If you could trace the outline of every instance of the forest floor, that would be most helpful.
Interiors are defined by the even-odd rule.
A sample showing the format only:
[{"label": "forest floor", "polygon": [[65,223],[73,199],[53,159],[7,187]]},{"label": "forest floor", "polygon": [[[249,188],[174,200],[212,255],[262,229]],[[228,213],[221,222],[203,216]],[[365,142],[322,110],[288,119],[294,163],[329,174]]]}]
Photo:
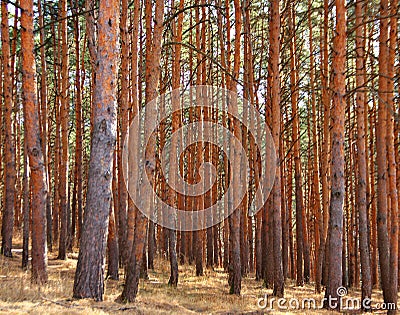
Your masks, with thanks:
[{"label": "forest floor", "polygon": [[[169,262],[160,259],[155,261],[155,270],[149,270],[149,279],[140,281],[139,292],[136,302],[132,304],[120,304],[115,301],[122,292],[124,278],[123,274],[118,281],[106,280],[104,302],[72,299],[72,290],[78,253],[71,253],[65,261],[57,260],[55,254],[50,253],[48,262],[49,282],[43,286],[31,285],[30,280],[30,271],[24,271],[20,268],[22,251],[16,243],[16,248],[13,252],[13,258],[0,257],[0,314],[132,314],[192,314],[196,313],[207,314],[273,314],[277,313],[322,314],[331,313],[322,309],[312,310],[305,309],[295,310],[279,310],[275,303],[274,310],[263,309],[258,306],[258,301],[271,291],[263,287],[261,282],[257,282],[252,275],[243,279],[241,297],[230,295],[227,283],[227,275],[222,269],[206,270],[204,276],[196,277],[194,267],[189,265],[179,266],[179,281],[177,289],[167,285],[169,274]],[[317,301],[317,309],[324,294],[316,294],[313,286],[296,287],[294,283],[288,282],[285,289],[286,306],[288,306],[291,298],[297,299],[301,303],[302,299],[313,298]],[[360,291],[357,289],[348,291],[348,297],[360,298]],[[381,301],[381,292],[374,290],[373,297],[374,303]],[[345,313],[361,313],[353,310]],[[261,304],[266,303],[262,299]]]}]

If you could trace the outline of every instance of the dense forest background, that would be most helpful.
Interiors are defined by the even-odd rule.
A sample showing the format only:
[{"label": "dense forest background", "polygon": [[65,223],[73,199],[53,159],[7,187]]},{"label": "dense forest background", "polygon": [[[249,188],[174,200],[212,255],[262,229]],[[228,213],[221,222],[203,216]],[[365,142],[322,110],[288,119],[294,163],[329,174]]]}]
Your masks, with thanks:
[{"label": "dense forest background", "polygon": [[[69,254],[79,251],[73,290],[73,297],[103,300],[105,278],[125,280],[119,301],[134,302],[138,293],[139,279],[145,279],[155,260],[168,260],[170,264],[169,285],[179,287],[178,265],[194,265],[196,276],[203,276],[204,270],[221,268],[228,274],[226,291],[240,296],[242,278],[253,277],[280,298],[285,294],[285,283],[294,280],[295,286],[314,285],[316,292],[340,299],[339,287],[361,288],[362,300],[371,298],[373,288],[382,289],[384,303],[396,303],[399,284],[399,189],[400,185],[399,122],[399,9],[397,0],[366,1],[322,0],[297,1],[205,0],[133,0],[88,1],[70,0],[1,0],[1,7],[1,177],[0,186],[2,219],[1,253],[11,259],[16,235],[22,235],[23,244],[22,267],[31,269],[32,283],[45,284],[48,280],[48,254],[56,252],[58,260],[67,260]],[[259,212],[249,217],[248,212],[262,176],[258,152],[267,149],[258,146],[245,127],[222,110],[215,111],[196,108],[175,112],[162,121],[145,146],[145,164],[138,163],[131,172],[143,172],[160,198],[185,211],[196,211],[209,207],[224,195],[233,171],[227,159],[244,158],[237,155],[228,156],[206,141],[196,141],[176,161],[177,143],[170,142],[171,173],[180,172],[189,185],[211,180],[199,174],[203,162],[212,163],[218,172],[211,192],[194,198],[173,193],[167,186],[159,161],[167,139],[185,123],[203,122],[197,133],[205,132],[206,120],[229,129],[247,154],[249,179],[246,196],[234,210],[226,203],[223,211],[233,211],[230,216],[201,230],[184,231],[149,220],[138,207],[158,211],[153,195],[145,191],[139,196],[142,205],[132,202],[123,173],[123,151],[125,140],[140,150],[138,139],[150,132],[149,126],[166,110],[162,104],[152,105],[157,96],[180,88],[183,92],[200,85],[216,86],[238,94],[249,102],[269,128],[276,152],[274,181],[269,197]],[[145,119],[137,132],[128,132],[130,124],[142,110]],[[241,106],[228,101],[227,110],[242,113],[250,127],[252,120]],[[242,183],[232,181],[234,192]]]}]

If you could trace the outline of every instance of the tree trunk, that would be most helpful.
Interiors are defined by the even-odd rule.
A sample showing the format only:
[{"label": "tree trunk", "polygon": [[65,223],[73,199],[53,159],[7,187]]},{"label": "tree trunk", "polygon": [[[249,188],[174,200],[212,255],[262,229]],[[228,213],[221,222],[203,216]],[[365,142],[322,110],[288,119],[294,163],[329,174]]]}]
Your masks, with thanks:
[{"label": "tree trunk", "polygon": [[22,257],[22,267],[25,271],[28,267],[29,257],[29,244],[30,222],[30,208],[31,210],[30,203],[31,200],[30,195],[30,190],[28,162],[27,143],[26,138],[27,140],[26,128],[24,131],[24,163],[23,186],[23,241],[22,250],[23,248]]},{"label": "tree trunk", "polygon": [[[397,15],[398,11],[397,0],[392,0],[388,12],[390,15],[390,31],[389,35],[388,64],[387,75],[388,73],[387,91],[386,95],[387,99],[385,106],[386,111],[387,129],[386,141],[388,169],[388,182],[387,191],[389,196],[388,200],[390,211],[390,222],[391,222],[389,231],[390,235],[390,256],[389,265],[391,270],[390,277],[390,290],[391,302],[397,304],[398,278],[398,223],[398,206],[399,208],[398,194],[396,182],[396,171],[394,122],[396,109],[395,102],[395,93],[394,83],[396,79],[395,74],[395,67],[397,32]],[[389,313],[395,313],[395,311],[389,311]],[[396,143],[398,140],[398,136],[396,136]]]},{"label": "tree trunk", "polygon": [[273,295],[279,297],[283,297],[284,293],[284,282],[282,260],[282,241],[281,237],[282,233],[281,218],[280,169],[280,162],[281,158],[279,153],[281,128],[280,89],[280,73],[279,69],[280,49],[280,17],[279,0],[271,0],[270,31],[270,54],[271,84],[271,100],[272,122],[272,135],[277,154],[275,180],[272,192],[272,199],[273,197],[271,216],[272,214],[273,230],[273,241],[274,263],[274,282]]},{"label": "tree trunk", "polygon": [[[230,249],[231,255],[229,263],[230,267],[229,268],[231,282],[230,285],[230,293],[233,294],[240,295],[241,289],[241,283],[242,279],[240,238],[241,212],[241,205],[239,205],[232,213],[229,218],[230,244]],[[236,81],[239,77],[240,57],[240,49],[242,26],[241,6],[239,0],[234,0],[235,16],[235,32],[234,49],[233,72],[233,80],[227,81],[227,86],[232,93],[237,93],[237,85]],[[233,181],[233,196],[230,197],[235,205],[240,204],[237,199],[237,195],[235,192],[239,191],[239,186],[240,184],[238,176],[234,176]],[[234,154],[230,157],[233,161],[232,165],[240,162],[239,148],[236,147],[235,143],[231,142],[230,145],[231,146],[230,151]],[[234,137],[240,141],[242,134],[238,121],[232,121],[230,128],[234,135]],[[234,115],[238,115],[238,105],[236,100],[233,99],[228,102],[228,111]]]},{"label": "tree trunk", "polygon": [[[48,184],[48,191],[51,192],[50,186],[50,182],[48,156],[48,142],[47,138],[48,132],[48,126],[47,83],[46,77],[47,75],[47,67],[45,53],[45,46],[44,44],[45,40],[44,17],[44,13],[42,9],[42,1],[40,0],[38,2],[39,23],[40,31],[40,51],[41,64],[40,87],[40,96],[41,126],[42,150],[44,158],[45,164],[46,176],[46,180]],[[47,198],[46,210],[47,232],[47,241],[48,249],[52,251],[53,238],[52,231],[52,214],[50,193],[48,193]]]},{"label": "tree trunk", "polygon": [[315,262],[314,267],[315,273],[315,284],[316,290],[319,294],[321,292],[322,264],[319,260],[321,258],[319,254],[321,249],[320,248],[322,242],[323,244],[323,223],[320,208],[321,210],[320,193],[319,158],[318,150],[319,151],[317,135],[318,131],[317,118],[315,84],[315,70],[313,38],[312,15],[311,17],[312,9],[312,2],[309,0],[308,26],[309,30],[310,60],[310,79],[311,101],[312,138],[313,156],[312,173],[312,182],[311,203],[312,211],[315,217],[315,223],[314,225],[315,229],[314,233],[315,247]]},{"label": "tree trunk", "polygon": [[4,209],[2,219],[2,225],[1,234],[2,238],[1,247],[1,254],[7,257],[12,257],[12,241],[14,222],[14,215],[16,174],[15,151],[15,146],[13,136],[13,132],[12,115],[13,111],[12,90],[12,83],[10,57],[10,44],[7,3],[2,0],[1,5],[2,18],[1,21],[1,26],[3,73],[4,73],[3,81],[4,107],[3,115],[4,119],[4,175],[5,179],[4,186]]},{"label": "tree trunk", "polygon": [[329,297],[336,298],[337,304],[333,305],[324,304],[328,308],[340,309],[340,297],[338,293],[338,289],[342,284],[342,257],[343,209],[343,205],[345,193],[344,180],[344,143],[345,129],[344,125],[346,104],[345,95],[346,91],[345,86],[346,44],[346,9],[344,0],[335,0],[336,12],[336,35],[333,42],[333,52],[334,52],[332,64],[333,78],[333,90],[332,125],[332,158],[331,167],[332,181],[329,226],[329,267],[328,280],[325,297]]},{"label": "tree trunk", "polygon": [[21,41],[25,44],[21,46],[22,56],[22,82],[24,114],[24,119],[26,131],[26,142],[29,159],[32,201],[31,205],[32,211],[32,282],[39,284],[45,283],[48,279],[47,270],[46,219],[46,206],[47,192],[46,173],[44,167],[44,160],[41,145],[39,122],[39,111],[35,77],[36,75],[34,52],[33,19],[33,0],[21,0],[20,5],[22,9],[21,22]]},{"label": "tree trunk", "polygon": [[302,224],[306,222],[303,218],[303,194],[301,169],[300,148],[300,139],[299,130],[300,120],[298,110],[298,93],[297,78],[298,76],[296,66],[297,68],[296,55],[297,50],[296,47],[295,24],[295,15],[293,6],[292,4],[290,12],[290,20],[289,25],[291,32],[291,36],[292,38],[290,47],[291,55],[290,64],[291,68],[290,75],[291,96],[293,124],[292,129],[293,154],[295,167],[295,188],[296,236],[297,275],[296,284],[298,286],[304,286],[304,275],[303,271],[304,261],[304,247],[305,237],[303,234],[304,229]]},{"label": "tree trunk", "polygon": [[99,301],[103,299],[104,287],[104,266],[110,205],[112,198],[111,185],[112,177],[113,155],[116,138],[116,98],[117,76],[117,62],[119,53],[118,42],[119,1],[110,1],[100,0],[98,28],[98,46],[96,66],[96,79],[93,98],[93,126],[90,161],[89,166],[87,198],[79,253],[74,285],[74,298],[92,298]]},{"label": "tree trunk", "polygon": [[[129,118],[128,116],[129,104],[128,98],[129,96],[129,48],[128,25],[128,0],[121,0],[121,18],[120,22],[121,38],[121,85],[119,110],[120,120],[120,147],[118,151],[118,197],[119,201],[118,214],[118,234],[119,248],[124,250],[127,240],[127,208],[128,194],[122,170],[124,169],[122,162],[122,151],[127,134]],[[121,259],[124,264],[128,263],[130,252],[121,250]]]},{"label": "tree trunk", "polygon": [[107,241],[108,263],[107,274],[106,278],[109,278],[113,280],[119,280],[119,255],[118,240],[116,232],[115,219],[113,208],[114,208],[112,204],[110,206],[109,216],[108,235]]},{"label": "tree trunk", "polygon": [[61,68],[61,106],[60,110],[61,128],[61,147],[62,147],[60,163],[59,185],[60,185],[59,191],[60,203],[60,219],[61,223],[60,227],[59,250],[58,259],[66,259],[67,242],[68,232],[68,221],[67,214],[69,206],[68,201],[68,154],[69,149],[68,138],[69,110],[69,98],[68,91],[69,87],[68,58],[67,25],[67,5],[66,0],[60,0],[61,35],[62,49],[61,53],[62,57]]},{"label": "tree trunk", "polygon": [[330,143],[330,95],[328,79],[328,63],[329,59],[328,50],[328,26],[329,4],[329,0],[324,0],[324,12],[323,35],[321,38],[321,82],[322,88],[323,118],[323,141],[321,159],[321,164],[322,168],[321,175],[322,179],[321,183],[322,189],[322,199],[323,221],[323,233],[320,246],[319,257],[319,262],[322,273],[322,283],[326,285],[328,268],[327,264],[328,260],[327,254],[328,231],[329,209],[329,197],[330,175],[329,165],[330,157],[329,151]]},{"label": "tree trunk", "polygon": [[[176,227],[175,229],[169,229],[169,253],[171,273],[168,284],[176,287],[178,282],[178,266],[176,248],[176,229],[178,228],[176,225],[176,216],[171,216],[167,219],[171,221],[167,225]],[[173,135],[171,142],[169,179],[173,188],[175,186],[177,179],[177,173],[179,170],[179,160],[177,156],[178,147],[180,144],[177,137]],[[172,90],[178,89],[180,85],[180,69],[181,45],[174,45],[174,58],[172,68]],[[181,115],[179,111],[180,105],[180,101],[176,94],[174,94],[172,100],[172,129],[171,131],[172,135],[177,132],[181,124]],[[179,43],[182,39],[183,13],[179,14],[176,28],[174,36],[174,40]],[[177,195],[173,189],[169,191],[170,195],[168,197],[171,205],[176,208],[178,204]],[[183,0],[180,0],[178,10],[182,10],[184,4]]]},{"label": "tree trunk", "polygon": [[[155,15],[154,32],[152,32],[151,20],[152,14],[152,5],[151,1],[145,0],[146,22],[146,95],[146,100],[145,121],[144,125],[145,131],[145,137],[150,131],[146,127],[152,124],[148,123],[157,119],[157,109],[154,103],[149,105],[149,103],[157,97],[157,86],[159,81],[160,67],[161,43],[163,26],[164,2],[160,0],[156,0]],[[134,302],[138,291],[139,278],[143,260],[143,254],[145,243],[145,236],[147,233],[147,220],[142,212],[138,211],[136,216],[133,247],[129,262],[124,289],[121,296],[121,301]],[[145,156],[146,162],[144,173],[148,176],[151,187],[154,187],[156,161],[155,160],[156,139],[154,133],[149,139]],[[143,197],[143,207],[148,211],[151,204],[152,193],[145,191]]]},{"label": "tree trunk", "polygon": [[370,255],[368,231],[368,215],[367,192],[367,185],[366,187],[368,172],[366,162],[366,146],[365,139],[366,135],[365,126],[365,93],[363,90],[365,82],[365,43],[363,26],[365,10],[365,2],[357,1],[355,12],[356,16],[356,84],[358,91],[356,95],[357,117],[357,152],[358,180],[357,184],[358,194],[357,202],[359,214],[359,225],[361,265],[362,283],[362,301],[371,298],[372,290],[371,274]]},{"label": "tree trunk", "polygon": [[383,292],[384,302],[392,302],[394,299],[390,286],[391,281],[390,270],[390,254],[388,230],[387,177],[388,176],[387,169],[386,131],[387,125],[387,112],[386,108],[388,83],[388,60],[389,54],[387,45],[388,37],[388,20],[386,16],[388,13],[388,0],[381,0],[380,5],[380,14],[381,18],[380,23],[379,48],[379,65],[378,114],[376,126],[376,141],[377,185],[377,226],[378,242],[379,260],[381,279],[381,284]]},{"label": "tree trunk", "polygon": [[[132,21],[131,48],[132,53],[131,64],[131,78],[132,82],[131,97],[132,104],[131,105],[131,113],[130,122],[136,116],[139,110],[139,105],[141,101],[141,81],[139,81],[138,70],[138,55],[139,21],[140,15],[139,0],[134,0],[134,9]],[[127,232],[125,246],[124,248],[120,248],[120,252],[124,251],[126,253],[121,255],[128,259],[132,251],[135,221],[137,210],[137,208],[131,197],[128,199],[127,222]],[[129,137],[129,146],[135,148],[132,153],[138,152],[139,147],[138,143],[139,135],[133,135],[133,137]],[[132,168],[132,174],[138,174],[138,166],[134,165]],[[124,267],[127,267],[128,261],[123,262]],[[128,190],[131,190],[130,186]]]},{"label": "tree trunk", "polygon": [[[80,34],[79,21],[78,15],[74,20],[75,47],[76,61],[76,100],[75,105],[76,127],[76,133],[75,164],[75,177],[74,189],[76,186],[76,206],[75,210],[77,238],[79,244],[79,239],[81,234],[82,222],[82,199],[83,195],[82,174],[82,157],[83,153],[82,148],[82,137],[83,133],[82,116],[82,95],[81,82],[80,51],[79,38]],[[79,1],[75,0],[75,8],[73,11],[77,15],[79,8],[78,2]]]}]

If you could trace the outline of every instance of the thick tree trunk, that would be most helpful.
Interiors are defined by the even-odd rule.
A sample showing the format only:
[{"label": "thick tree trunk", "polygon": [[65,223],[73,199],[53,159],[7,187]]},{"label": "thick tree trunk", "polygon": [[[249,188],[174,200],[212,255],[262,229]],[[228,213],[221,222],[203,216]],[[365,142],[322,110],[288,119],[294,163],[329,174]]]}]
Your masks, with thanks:
[{"label": "thick tree trunk", "polygon": [[332,87],[333,91],[332,124],[332,160],[331,167],[332,181],[329,226],[329,241],[328,245],[329,253],[329,262],[328,280],[325,297],[331,297],[337,299],[337,305],[332,305],[324,304],[328,308],[333,307],[340,310],[340,297],[338,293],[338,289],[342,284],[342,251],[343,247],[342,243],[343,231],[343,204],[345,195],[344,176],[344,143],[345,129],[344,125],[346,104],[345,95],[346,91],[345,86],[346,46],[346,9],[344,0],[335,0],[336,12],[336,35],[333,42],[333,50],[334,52],[332,64],[333,78],[333,83]]},{"label": "thick tree trunk", "polygon": [[32,213],[32,282],[40,284],[44,283],[48,281],[47,269],[46,220],[46,211],[47,189],[44,161],[41,145],[39,122],[39,111],[35,78],[36,74],[34,52],[33,19],[33,0],[21,0],[20,5],[22,9],[21,22],[21,41],[25,44],[21,46],[22,56],[22,82],[24,114],[24,119],[26,131],[26,140],[29,159],[31,188],[32,201],[31,205]]},{"label": "thick tree trunk", "polygon": [[88,179],[88,186],[86,206],[78,260],[74,285],[74,298],[92,298],[99,301],[103,299],[104,287],[104,269],[110,205],[112,198],[111,186],[112,176],[113,156],[116,139],[116,98],[117,76],[117,62],[119,54],[118,43],[119,15],[119,1],[110,1],[100,0],[98,27],[98,46],[96,66],[96,79],[93,98],[93,127]]}]

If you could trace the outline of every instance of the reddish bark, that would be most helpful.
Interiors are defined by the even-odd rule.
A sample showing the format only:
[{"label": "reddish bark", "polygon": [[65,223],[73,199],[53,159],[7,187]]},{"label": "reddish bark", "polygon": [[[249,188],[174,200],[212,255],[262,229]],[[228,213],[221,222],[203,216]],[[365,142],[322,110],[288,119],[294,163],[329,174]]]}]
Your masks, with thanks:
[{"label": "reddish bark", "polygon": [[[329,223],[329,240],[328,244],[329,254],[329,263],[328,280],[325,297],[335,298],[338,303],[332,306],[339,310],[340,306],[340,297],[337,290],[342,284],[342,251],[343,247],[342,243],[343,221],[343,206],[345,194],[344,171],[344,140],[345,130],[344,126],[346,101],[345,100],[345,83],[346,47],[346,10],[344,0],[335,0],[336,12],[336,35],[333,42],[333,50],[334,52],[332,64],[333,85],[332,86],[333,92],[332,117],[332,157],[331,168],[332,180]],[[325,307],[331,307],[328,303],[324,303]]]},{"label": "reddish bark", "polygon": [[48,277],[47,272],[46,220],[46,209],[47,187],[42,149],[41,144],[39,121],[39,110],[35,78],[36,74],[34,52],[33,19],[33,0],[21,0],[20,5],[22,9],[21,20],[21,41],[25,44],[21,46],[22,54],[22,85],[23,95],[24,117],[26,132],[26,142],[29,159],[29,165],[31,172],[30,176],[32,201],[31,200],[32,216],[32,281],[39,284],[47,282]]}]

